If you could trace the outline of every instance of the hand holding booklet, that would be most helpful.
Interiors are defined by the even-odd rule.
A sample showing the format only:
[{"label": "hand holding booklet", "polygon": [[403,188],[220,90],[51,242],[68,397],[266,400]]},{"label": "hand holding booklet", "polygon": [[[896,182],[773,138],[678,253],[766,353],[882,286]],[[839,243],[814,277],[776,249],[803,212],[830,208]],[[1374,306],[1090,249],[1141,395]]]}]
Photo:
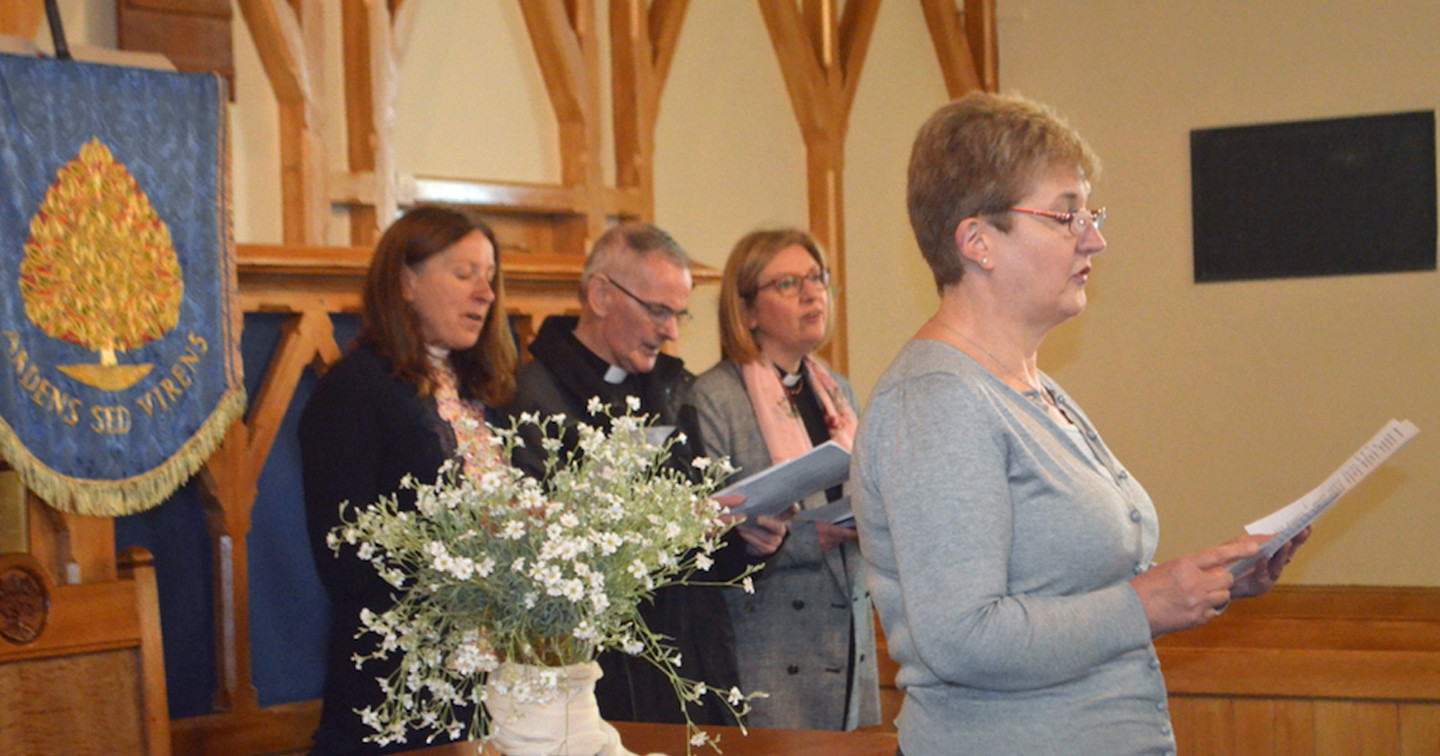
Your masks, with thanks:
[{"label": "hand holding booklet", "polygon": [[773,466],[713,494],[719,496],[738,494],[746,497],[744,502],[730,510],[729,513],[750,516],[772,516],[782,513],[794,503],[815,493],[843,483],[849,479],[850,452],[835,442],[830,441],[815,448],[801,456]]},{"label": "hand holding booklet", "polygon": [[[1244,527],[1250,535],[1275,534],[1262,546],[1260,556],[1269,559],[1282,547],[1312,523],[1338,500],[1389,459],[1420,432],[1412,422],[1392,419],[1368,442],[1318,487],[1290,504]],[[1233,563],[1229,568],[1233,575],[1241,575],[1258,561],[1257,557]]]}]

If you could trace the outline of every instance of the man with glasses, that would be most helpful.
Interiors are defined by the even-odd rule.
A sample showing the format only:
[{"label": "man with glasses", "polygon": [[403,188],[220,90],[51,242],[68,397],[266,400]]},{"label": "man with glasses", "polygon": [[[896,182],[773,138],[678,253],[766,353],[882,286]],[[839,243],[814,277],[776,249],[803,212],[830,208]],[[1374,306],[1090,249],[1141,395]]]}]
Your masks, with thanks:
[{"label": "man with glasses", "polygon": [[[655,417],[656,426],[674,426],[687,437],[671,449],[678,470],[690,473],[689,461],[704,454],[694,408],[687,404],[693,377],[680,359],[662,352],[664,345],[679,338],[679,328],[691,318],[687,308],[692,288],[689,257],[667,233],[649,224],[628,221],[609,229],[597,240],[584,266],[579,289],[580,316],[548,316],[529,348],[533,359],[520,369],[511,417],[524,413],[565,414],[567,422],[606,426],[607,419],[586,410],[591,397],[597,397],[617,414],[626,411],[626,397],[637,397],[641,413]],[[734,631],[723,594],[718,588],[679,586],[658,590],[654,602],[643,611],[650,629],[671,638],[681,653],[680,676],[704,682],[722,692],[739,685],[734,648]],[[608,652],[599,656],[604,675],[595,688],[602,716],[609,721],[684,722],[669,680],[643,660]],[[712,572],[720,580],[738,575],[749,563],[773,554],[783,540],[786,526],[769,518],[757,518],[728,533],[729,547],[718,550]],[[535,477],[544,476],[546,454],[533,432],[514,454],[511,462]],[[725,708],[718,700],[689,710],[695,723],[725,725]],[[564,454],[574,452],[577,440],[573,433],[566,435]]]},{"label": "man with glasses", "polygon": [[[679,338],[679,327],[690,318],[687,307],[692,288],[689,257],[667,233],[649,224],[630,222],[611,227],[596,242],[584,266],[579,289],[580,316],[548,316],[529,349],[534,358],[520,369],[517,379],[517,393],[509,413],[565,414],[570,420],[605,425],[605,418],[588,413],[587,404],[595,396],[618,414],[625,410],[625,397],[639,398],[642,413],[657,416],[657,425],[678,425],[684,397],[693,377],[679,358],[663,353],[664,345]],[[517,450],[512,462],[537,478],[544,470],[544,453],[535,443]]]}]

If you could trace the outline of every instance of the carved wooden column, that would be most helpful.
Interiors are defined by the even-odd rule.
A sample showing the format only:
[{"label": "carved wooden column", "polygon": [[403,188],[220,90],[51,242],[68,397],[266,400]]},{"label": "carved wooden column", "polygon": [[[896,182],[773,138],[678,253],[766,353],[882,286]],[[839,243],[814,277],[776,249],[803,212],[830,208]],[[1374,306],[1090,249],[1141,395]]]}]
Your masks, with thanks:
[{"label": "carved wooden column", "polygon": [[350,204],[350,244],[369,247],[377,241],[379,233],[396,216],[398,204],[394,138],[394,104],[398,83],[398,72],[413,21],[417,3],[404,3],[400,0],[345,0],[341,7],[345,73],[345,98],[349,172],[332,180],[332,200]]},{"label": "carved wooden column", "polygon": [[618,186],[638,192],[639,217],[649,221],[654,215],[654,132],[661,94],[664,89],[689,0],[654,0],[647,9],[644,0],[612,0],[610,7],[610,29],[613,85],[612,96]]},{"label": "carved wooden column", "polygon": [[283,218],[283,239],[288,244],[323,245],[329,200],[326,185],[328,171],[322,134],[323,30],[320,0],[292,0],[287,4],[281,0],[237,0],[277,100],[280,112],[281,180]]},{"label": "carved wooden column", "polygon": [[942,71],[949,96],[954,99],[977,89],[993,92],[998,90],[998,62],[994,0],[964,0],[962,12],[953,0],[921,0],[921,4]]},{"label": "carved wooden column", "polygon": [[200,477],[213,555],[217,678],[213,714],[173,721],[176,753],[264,753],[302,748],[315,726],[318,710],[317,702],[301,702],[261,708],[252,682],[247,541],[261,473],[306,367],[321,371],[341,356],[334,338],[330,313],[358,310],[358,284],[368,262],[367,249],[295,247],[254,247],[240,244],[240,307],[246,312],[282,312],[288,315],[260,386],[251,399],[246,417],[231,426],[219,450],[207,462]]},{"label": "carved wooden column", "polygon": [[829,362],[843,373],[847,370],[846,310],[843,187],[844,151],[849,115],[878,12],[879,0],[851,0],[844,4],[843,15],[837,12],[837,0],[805,0],[799,8],[793,0],[758,0],[806,146],[810,231],[831,256],[835,288],[833,337],[822,351]]},{"label": "carved wooden column", "polygon": [[582,190],[576,198],[584,215],[586,243],[579,245],[583,249],[602,232],[606,224],[606,210],[602,194],[604,179],[599,157],[601,153],[599,57],[593,0],[520,0],[520,6],[558,124],[563,187]]}]

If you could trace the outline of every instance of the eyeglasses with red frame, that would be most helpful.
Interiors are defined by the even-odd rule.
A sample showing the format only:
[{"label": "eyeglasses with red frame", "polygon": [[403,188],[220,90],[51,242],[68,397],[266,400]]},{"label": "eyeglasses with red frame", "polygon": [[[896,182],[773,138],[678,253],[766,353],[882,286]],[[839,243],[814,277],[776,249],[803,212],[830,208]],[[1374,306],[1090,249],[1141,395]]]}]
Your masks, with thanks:
[{"label": "eyeglasses with red frame", "polygon": [[1067,212],[1042,210],[1012,206],[1006,209],[1011,211],[1043,216],[1054,220],[1066,226],[1074,236],[1079,237],[1085,233],[1088,227],[1093,226],[1098,232],[1108,215],[1105,206],[1095,210],[1084,209]]}]

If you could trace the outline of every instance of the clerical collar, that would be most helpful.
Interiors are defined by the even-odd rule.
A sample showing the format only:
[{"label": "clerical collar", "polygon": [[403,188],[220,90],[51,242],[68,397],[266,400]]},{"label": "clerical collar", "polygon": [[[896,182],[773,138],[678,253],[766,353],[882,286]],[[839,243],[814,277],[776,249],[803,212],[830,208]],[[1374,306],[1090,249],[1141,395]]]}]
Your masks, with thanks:
[{"label": "clerical collar", "polygon": [[802,360],[799,367],[796,372],[790,373],[777,365],[775,367],[779,374],[782,384],[787,388],[792,389],[798,385],[804,376],[806,371],[804,361]]},{"label": "clerical collar", "polygon": [[616,385],[622,383],[627,379],[629,374],[625,369],[615,365],[609,365],[604,374],[603,379],[607,384]]},{"label": "clerical collar", "polygon": [[451,350],[445,347],[431,344],[425,346],[429,361],[434,365],[443,365],[449,356]]}]

